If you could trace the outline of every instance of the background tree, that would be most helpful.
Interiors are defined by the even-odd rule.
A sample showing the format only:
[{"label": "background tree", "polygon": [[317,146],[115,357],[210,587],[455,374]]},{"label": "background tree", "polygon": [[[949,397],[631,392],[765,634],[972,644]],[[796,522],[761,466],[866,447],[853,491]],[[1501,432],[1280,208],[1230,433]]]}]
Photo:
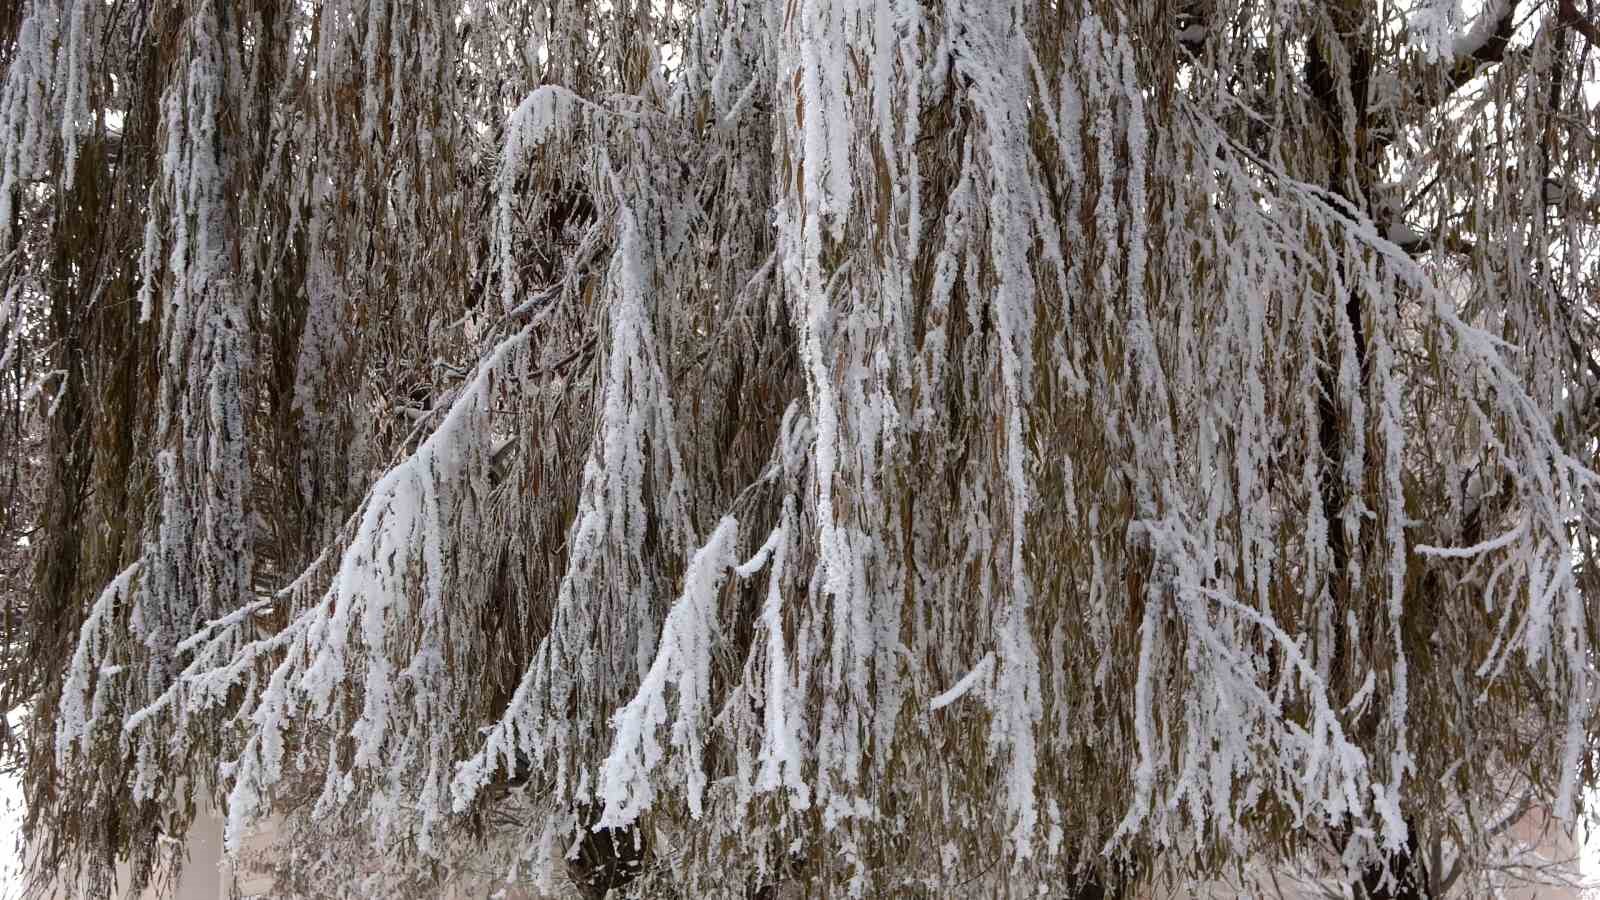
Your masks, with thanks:
[{"label": "background tree", "polygon": [[[306,889],[423,893],[496,845],[539,863],[566,849],[582,888],[762,896],[782,881],[830,894],[1030,895],[1047,884],[1086,898],[1213,877],[1245,859],[1274,864],[1333,847],[1343,880],[1368,897],[1426,897],[1440,886],[1419,836],[1446,832],[1477,848],[1489,820],[1459,817],[1514,774],[1531,799],[1568,822],[1579,810],[1594,729],[1596,360],[1594,18],[1572,0],[1331,0],[698,3],[29,0],[1,19],[0,208],[10,497],[0,527],[32,572],[7,581],[5,705],[31,704],[27,734],[0,747],[24,761],[36,865],[104,891],[118,859],[142,882],[167,876],[199,799],[225,806],[231,847],[261,814],[283,815]],[[396,863],[363,882],[375,846]]]}]

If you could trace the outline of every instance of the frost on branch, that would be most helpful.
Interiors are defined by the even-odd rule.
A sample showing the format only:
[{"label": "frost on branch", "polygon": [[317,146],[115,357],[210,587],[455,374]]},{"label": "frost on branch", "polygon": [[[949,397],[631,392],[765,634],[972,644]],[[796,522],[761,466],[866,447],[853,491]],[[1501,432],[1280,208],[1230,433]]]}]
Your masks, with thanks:
[{"label": "frost on branch", "polygon": [[617,712],[613,724],[618,736],[600,772],[598,792],[607,805],[600,827],[626,826],[653,802],[650,773],[664,755],[655,733],[666,721],[664,692],[670,682],[676,689],[678,712],[671,729],[673,747],[684,756],[686,795],[691,814],[697,818],[702,814],[705,785],[703,735],[708,719],[709,672],[718,590],[736,561],[731,552],[739,534],[736,521],[727,517],[717,527],[706,546],[697,551],[686,569],[684,592],[667,615],[662,631],[660,649],[643,678],[637,695]]}]

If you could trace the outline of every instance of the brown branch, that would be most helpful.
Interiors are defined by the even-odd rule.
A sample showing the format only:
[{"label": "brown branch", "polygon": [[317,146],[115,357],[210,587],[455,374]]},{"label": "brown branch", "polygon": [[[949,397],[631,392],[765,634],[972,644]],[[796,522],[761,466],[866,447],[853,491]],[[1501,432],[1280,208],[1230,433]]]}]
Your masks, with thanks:
[{"label": "brown branch", "polygon": [[1469,52],[1441,62],[1440,66],[1433,70],[1436,74],[1413,89],[1411,95],[1425,109],[1436,107],[1481,73],[1484,66],[1500,63],[1505,60],[1515,26],[1515,19],[1520,0],[1510,0],[1486,38]]},{"label": "brown branch", "polygon": [[1600,27],[1577,11],[1576,0],[1559,0],[1558,7],[1558,21],[1561,26],[1570,28],[1582,35],[1592,46],[1600,47]]},{"label": "brown branch", "polygon": [[1449,76],[1450,88],[1445,97],[1475,77],[1482,65],[1503,62],[1514,28],[1514,22],[1519,0],[1513,0],[1507,6],[1487,39],[1470,53],[1454,61]]}]

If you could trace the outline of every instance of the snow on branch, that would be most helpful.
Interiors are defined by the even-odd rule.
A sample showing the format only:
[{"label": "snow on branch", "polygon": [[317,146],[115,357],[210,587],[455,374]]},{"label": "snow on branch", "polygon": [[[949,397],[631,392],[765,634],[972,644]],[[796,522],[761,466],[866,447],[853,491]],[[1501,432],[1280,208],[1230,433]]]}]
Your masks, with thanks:
[{"label": "snow on branch", "polygon": [[[510,377],[512,362],[526,346],[530,331],[525,329],[494,346],[452,404],[438,426],[414,453],[383,475],[369,491],[321,598],[275,634],[230,647],[227,632],[248,626],[253,609],[211,624],[209,637],[190,642],[196,655],[181,679],[198,704],[220,701],[244,677],[255,683],[259,663],[268,662],[265,683],[252,689],[241,715],[251,723],[251,734],[238,758],[226,767],[232,782],[225,839],[236,850],[250,820],[268,804],[270,788],[284,775],[286,744],[303,716],[325,721],[351,740],[348,763],[330,763],[329,778],[318,804],[334,804],[349,793],[352,777],[372,778],[389,794],[409,795],[418,774],[436,781],[447,770],[436,756],[446,749],[427,735],[447,713],[464,673],[446,668],[446,658],[462,646],[464,616],[452,591],[452,550],[465,516],[481,504],[487,478],[491,397],[497,378]],[[438,819],[428,814],[419,823],[380,822],[379,828],[409,831],[426,847]],[[359,685],[360,706],[353,710],[339,698],[351,683]]]},{"label": "snow on branch", "polygon": [[703,742],[708,713],[710,664],[715,635],[718,592],[737,561],[738,524],[732,517],[724,517],[703,547],[696,551],[685,572],[683,593],[669,611],[660,636],[660,648],[635,697],[617,712],[612,720],[616,734],[613,747],[600,770],[598,797],[606,803],[597,827],[619,827],[631,824],[654,800],[649,776],[664,755],[655,733],[666,720],[666,690],[669,684],[677,689],[677,712],[671,731],[671,744],[683,754],[685,789],[691,815],[697,818],[702,814],[705,785]]}]

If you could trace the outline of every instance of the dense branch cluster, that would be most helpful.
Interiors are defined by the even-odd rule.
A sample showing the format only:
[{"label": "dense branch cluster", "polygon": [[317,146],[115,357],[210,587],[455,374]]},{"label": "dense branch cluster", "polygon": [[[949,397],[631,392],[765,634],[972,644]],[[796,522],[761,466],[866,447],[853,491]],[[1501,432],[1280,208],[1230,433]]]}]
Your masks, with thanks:
[{"label": "dense branch cluster", "polygon": [[[433,0],[26,0],[0,18],[0,363],[4,707],[29,710],[0,752],[25,769],[34,867],[103,892],[120,860],[139,882],[168,878],[197,804],[225,808],[232,849],[268,816],[294,848],[284,891],[422,896],[469,870],[569,891],[560,857],[585,895],[769,897],[784,882],[823,896],[1033,896],[1042,885],[1090,896],[1219,878],[1245,861],[1288,862],[1382,898],[1442,893],[1488,845],[1508,805],[1575,817],[1592,774],[1600,361],[1595,17],[1573,0],[1186,0],[707,0],[697,3]],[[1418,835],[1450,835],[1453,869],[1425,851]]]}]

